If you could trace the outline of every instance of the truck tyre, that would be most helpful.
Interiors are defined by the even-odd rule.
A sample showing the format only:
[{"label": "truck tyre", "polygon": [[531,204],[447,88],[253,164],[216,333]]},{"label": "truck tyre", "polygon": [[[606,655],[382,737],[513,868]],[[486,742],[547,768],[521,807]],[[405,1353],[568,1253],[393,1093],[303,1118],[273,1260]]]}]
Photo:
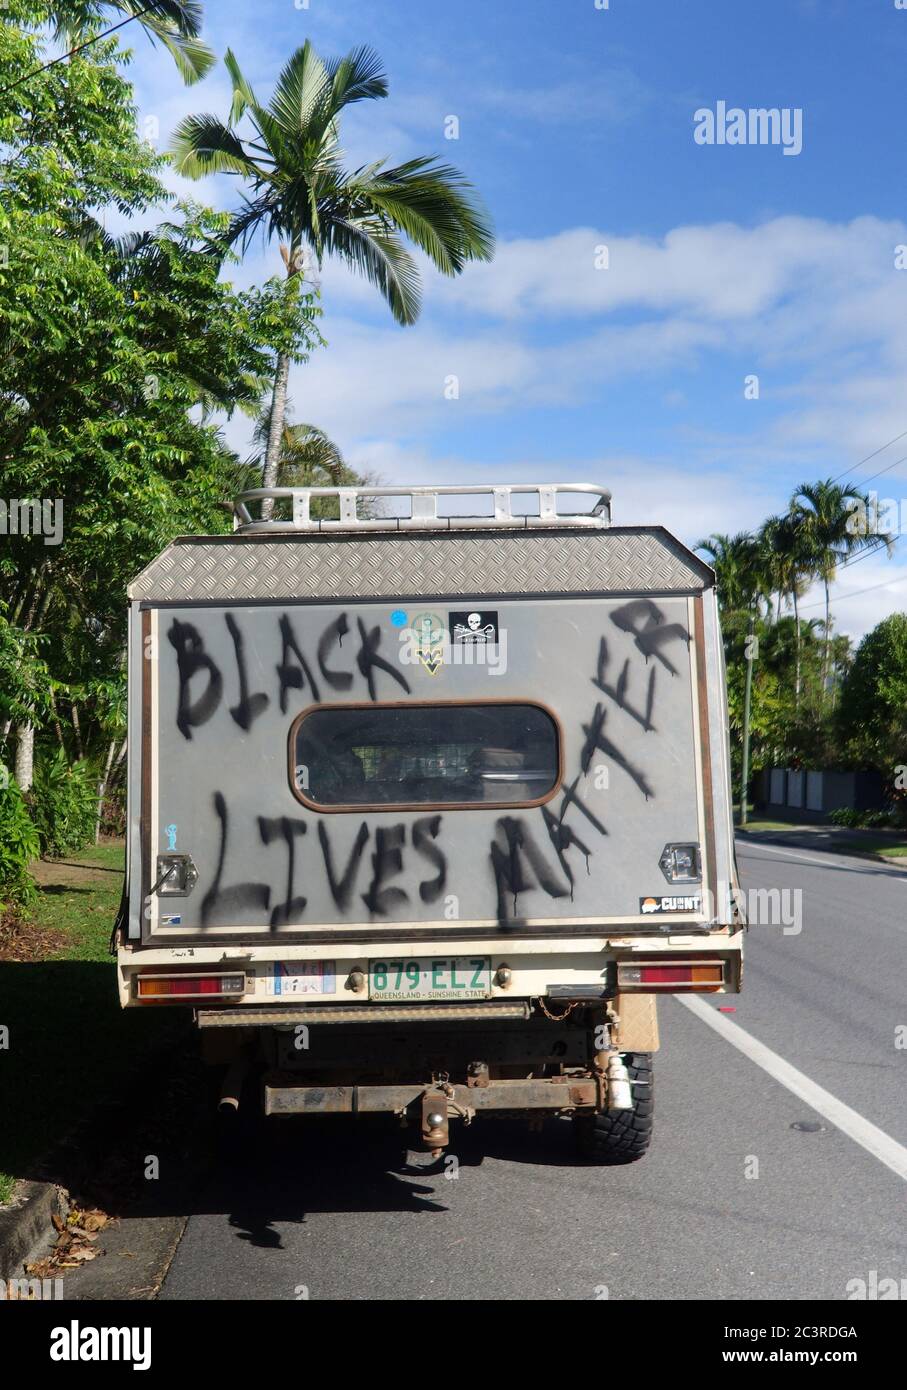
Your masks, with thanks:
[{"label": "truck tyre", "polygon": [[616,1165],[632,1163],[643,1157],[650,1145],[654,1116],[653,1062],[651,1053],[627,1053],[624,1058],[632,1086],[634,1103],[632,1109],[607,1111],[592,1116],[580,1115],[574,1117],[574,1130],[580,1154],[591,1162],[604,1165]]}]

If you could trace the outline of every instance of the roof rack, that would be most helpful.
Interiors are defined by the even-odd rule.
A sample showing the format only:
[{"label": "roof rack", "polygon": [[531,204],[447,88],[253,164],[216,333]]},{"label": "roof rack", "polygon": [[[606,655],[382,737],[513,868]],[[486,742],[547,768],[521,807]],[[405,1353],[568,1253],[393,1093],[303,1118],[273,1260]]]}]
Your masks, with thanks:
[{"label": "roof rack", "polygon": [[[324,487],[304,488],[283,487],[255,489],[243,492],[233,503],[234,531],[243,534],[294,531],[385,531],[495,528],[607,527],[611,520],[611,492],[594,484],[559,484],[404,486]],[[493,515],[438,516],[438,500],[442,497],[473,498],[478,495],[493,497]],[[360,517],[359,501],[390,498],[409,498],[409,516]],[[327,520],[311,516],[311,501],[316,498],[338,498],[340,519]],[[592,508],[581,512],[559,511],[558,498],[565,494],[580,494],[597,498]],[[248,504],[272,502],[291,498],[292,518],[273,518],[271,506],[263,506],[257,518]],[[538,500],[538,513],[513,513],[512,500],[515,495],[535,495]]]}]

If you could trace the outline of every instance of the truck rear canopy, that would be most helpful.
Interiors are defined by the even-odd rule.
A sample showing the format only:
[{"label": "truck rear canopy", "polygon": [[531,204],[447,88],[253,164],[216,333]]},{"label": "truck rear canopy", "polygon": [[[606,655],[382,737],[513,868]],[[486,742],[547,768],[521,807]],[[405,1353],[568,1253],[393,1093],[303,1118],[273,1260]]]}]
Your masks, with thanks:
[{"label": "truck rear canopy", "polygon": [[[290,529],[177,540],[131,586],[130,938],[160,945],[185,939],[339,941],[466,939],[480,932],[552,935],[677,930],[727,919],[721,889],[732,877],[720,640],[711,571],[663,529],[571,524],[553,517],[548,524],[420,529]],[[159,884],[169,855],[190,856],[198,880],[180,888],[179,873]]]}]

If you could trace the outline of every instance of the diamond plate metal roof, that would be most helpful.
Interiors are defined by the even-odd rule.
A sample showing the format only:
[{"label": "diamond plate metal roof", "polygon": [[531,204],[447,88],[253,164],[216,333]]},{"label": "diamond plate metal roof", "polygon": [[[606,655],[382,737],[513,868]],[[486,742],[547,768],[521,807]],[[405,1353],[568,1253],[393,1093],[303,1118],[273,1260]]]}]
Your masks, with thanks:
[{"label": "diamond plate metal roof", "polygon": [[713,584],[713,572],[666,530],[657,527],[590,530],[442,532],[259,536],[189,537],[176,540],[133,581],[128,591],[131,600],[152,603],[346,600],[380,598],[562,594],[696,592]]}]

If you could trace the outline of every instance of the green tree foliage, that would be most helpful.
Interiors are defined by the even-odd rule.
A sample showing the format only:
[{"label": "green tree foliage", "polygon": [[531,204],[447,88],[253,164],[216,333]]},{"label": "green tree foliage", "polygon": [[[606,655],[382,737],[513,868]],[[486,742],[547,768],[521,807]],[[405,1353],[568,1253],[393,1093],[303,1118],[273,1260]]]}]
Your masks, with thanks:
[{"label": "green tree foliage", "polygon": [[719,601],[723,613],[728,619],[755,610],[768,591],[769,571],[764,552],[757,538],[746,531],[733,536],[717,533],[696,543],[695,548],[703,553],[707,561],[715,571]]},{"label": "green tree foliage", "polygon": [[791,497],[790,514],[807,558],[808,573],[822,581],[825,598],[824,665],[826,683],[830,674],[831,632],[830,585],[834,580],[838,566],[856,551],[881,544],[891,551],[892,539],[888,534],[871,534],[858,520],[865,519],[870,500],[862,490],[849,482],[842,484],[832,478],[810,483],[801,483]]},{"label": "green tree foliage", "polygon": [[[42,498],[55,521],[52,537],[5,521],[0,547],[0,768],[5,781],[14,765],[23,787],[29,787],[35,736],[38,750],[34,809],[45,848],[72,843],[94,819],[72,809],[84,790],[121,773],[126,584],[176,533],[226,530],[225,501],[235,493],[239,459],[225,446],[220,423],[238,407],[256,408],[281,353],[300,361],[319,343],[317,295],[302,289],[289,300],[279,279],[242,293],[231,286],[226,239],[230,218],[191,203],[179,204],[149,233],[112,237],[104,222],[163,209],[172,201],[159,176],[166,162],[138,138],[132,90],[123,73],[129,56],[111,36],[39,72],[49,55],[47,25],[69,38],[92,36],[104,20],[142,8],[130,2],[47,6],[37,0],[7,0],[0,12],[0,450],[3,504]],[[150,20],[175,27],[190,68],[197,58],[198,4],[166,0],[151,7]],[[86,768],[58,778],[59,796],[48,791],[52,774],[85,756]],[[19,801],[9,793],[5,815],[21,822]]]},{"label": "green tree foliage", "polygon": [[18,906],[31,902],[35,895],[35,885],[29,873],[29,865],[39,852],[38,833],[29,814],[24,797],[15,781],[2,776],[0,780],[0,913],[10,904]]},{"label": "green tree foliage", "polygon": [[[278,282],[241,294],[219,275],[228,218],[188,204],[151,234],[114,241],[87,215],[110,209],[131,213],[166,201],[158,175],[163,161],[138,140],[131,90],[113,63],[124,59],[112,38],[34,78],[0,100],[0,178],[5,189],[0,217],[0,244],[7,249],[0,265],[0,431],[6,496],[62,499],[65,539],[56,554],[35,537],[11,538],[3,569],[20,577],[49,568],[85,616],[111,618],[127,578],[179,530],[224,529],[221,501],[232,492],[232,458],[209,411],[257,401],[278,353],[290,350],[301,360],[317,341],[315,296],[301,295],[289,313]],[[10,22],[40,15],[42,7],[13,0],[0,30],[0,66],[6,72],[28,71],[42,54],[38,36]],[[197,5],[168,7],[197,12]]]},{"label": "green tree foliage", "polygon": [[876,768],[894,783],[896,775],[895,768],[907,766],[907,613],[895,613],[884,620],[862,639],[844,681],[841,693],[839,725],[844,744],[854,764]]},{"label": "green tree foliage", "polygon": [[38,834],[40,853],[47,857],[59,857],[82,848],[93,838],[97,805],[97,790],[91,768],[84,759],[70,765],[62,748],[52,757],[48,756],[39,763],[28,799],[35,828]]},{"label": "green tree foliage", "polygon": [[[732,764],[735,781],[740,776],[744,720],[747,645],[752,638],[753,670],[750,717],[750,750],[752,771],[778,763],[807,763],[818,766],[839,764],[831,709],[825,699],[826,671],[824,624],[801,618],[796,610],[793,617],[781,616],[781,607],[787,597],[796,602],[808,582],[811,545],[808,534],[792,513],[782,518],[769,518],[757,533],[715,534],[696,545],[716,571],[727,671]],[[828,668],[836,681],[847,668],[849,648],[836,639],[829,644]]]},{"label": "green tree foliage", "polygon": [[34,721],[45,716],[50,707],[52,680],[47,664],[40,656],[42,644],[35,636],[10,623],[4,615],[5,604],[0,603],[0,734],[9,726]]},{"label": "green tree foliage", "polygon": [[203,6],[196,0],[64,0],[60,3],[49,0],[47,8],[55,36],[74,48],[84,43],[104,26],[108,27],[132,19],[144,29],[153,42],[158,41],[167,48],[188,85],[202,78],[215,62],[215,55],[199,38]]},{"label": "green tree foliage", "polygon": [[[853,554],[873,548],[891,553],[894,541],[876,525],[869,497],[855,484],[828,479],[799,484],[784,515],[768,517],[757,533],[716,534],[697,544],[716,572],[727,666],[733,766],[739,772],[744,716],[744,694],[747,635],[755,637],[750,726],[753,770],[775,763],[839,768],[849,760],[889,771],[898,755],[907,763],[903,725],[878,692],[872,699],[862,697],[867,676],[852,673],[856,666],[848,637],[833,632],[829,589],[839,569]],[[824,621],[802,619],[799,600],[814,580],[824,585]],[[884,624],[863,641],[874,651]],[[786,607],[793,608],[792,618],[783,614]]]}]

